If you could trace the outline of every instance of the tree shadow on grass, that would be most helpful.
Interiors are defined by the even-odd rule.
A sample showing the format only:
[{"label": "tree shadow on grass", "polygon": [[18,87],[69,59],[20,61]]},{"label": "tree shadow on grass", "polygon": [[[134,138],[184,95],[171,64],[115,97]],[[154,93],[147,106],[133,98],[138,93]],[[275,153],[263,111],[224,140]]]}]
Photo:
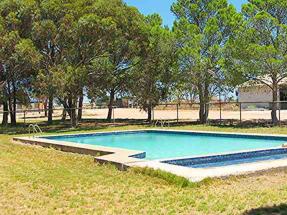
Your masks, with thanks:
[{"label": "tree shadow on grass", "polygon": [[250,210],[243,213],[243,215],[287,215],[287,204],[279,204],[281,205],[276,205],[268,207],[263,207]]},{"label": "tree shadow on grass", "polygon": [[[42,130],[47,133],[62,133],[74,131],[76,132],[87,131],[92,131],[97,130],[106,129],[110,127],[118,127],[118,128],[130,125],[134,125],[149,126],[153,125],[143,119],[118,119],[114,122],[110,122],[105,119],[83,119],[77,128],[72,128],[69,120],[64,121],[58,120],[53,121],[52,125],[48,125],[46,121],[36,122],[31,121],[26,123],[19,123],[15,126],[0,126],[0,134],[6,134],[10,135],[21,134],[28,134],[28,127],[29,123],[38,123]],[[247,121],[242,123],[234,122],[230,123],[230,120],[224,120],[220,121],[216,120],[210,120],[208,125],[212,127],[225,129],[229,128],[241,130],[242,129],[272,127],[270,124],[265,121]],[[169,121],[169,126],[174,127],[191,126],[200,125],[199,121],[183,121],[179,122],[175,119]],[[287,126],[287,121],[286,124],[282,123],[282,125]]]},{"label": "tree shadow on grass", "polygon": [[[69,120],[64,121],[64,122],[60,120],[54,120],[52,124],[50,125],[49,125],[45,122],[41,122],[37,123],[41,128],[43,132],[48,133],[58,133],[73,132],[71,131],[78,132],[86,132],[105,129],[112,127],[116,127],[118,128],[130,125],[147,125],[147,123],[143,121],[137,120],[128,120],[122,119],[115,122],[110,122],[106,120],[98,119],[88,119],[86,120],[82,120],[76,128],[72,128],[70,123]],[[15,126],[1,126],[0,124],[0,134],[12,135],[16,135],[27,134],[29,131],[28,127],[29,123],[23,124],[25,123],[19,123]]]}]

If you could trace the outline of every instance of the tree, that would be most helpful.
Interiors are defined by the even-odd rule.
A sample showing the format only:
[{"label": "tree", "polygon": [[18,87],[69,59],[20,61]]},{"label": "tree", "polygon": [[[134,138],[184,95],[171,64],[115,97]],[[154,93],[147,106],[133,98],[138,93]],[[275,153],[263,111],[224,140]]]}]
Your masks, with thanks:
[{"label": "tree", "polygon": [[160,16],[156,14],[146,17],[146,38],[145,47],[140,56],[135,60],[139,61],[132,70],[131,78],[132,80],[130,89],[140,107],[148,112],[148,121],[152,121],[152,110],[161,100],[166,99],[172,86],[175,81],[174,79],[176,71],[177,53],[176,45],[173,33],[167,28],[162,27],[162,21]]},{"label": "tree", "polygon": [[[52,110],[53,100],[57,99],[62,105],[71,118],[72,126],[76,126],[78,120],[81,120],[83,102],[85,91],[87,91],[86,75],[86,67],[91,64],[92,60],[103,56],[104,51],[111,41],[111,34],[115,31],[116,26],[110,14],[105,15],[106,10],[101,1],[92,0],[88,3],[85,1],[63,1],[52,0],[48,1],[43,1],[40,8],[43,14],[38,21],[34,23],[33,34],[34,40],[42,54],[44,59],[42,68],[36,84],[40,95],[47,95],[50,101],[49,110]],[[72,68],[76,77],[81,78],[76,82],[69,83],[64,80],[71,80]],[[52,120],[52,111],[49,111],[49,118],[48,122]],[[62,86],[63,82],[68,86]],[[78,113],[75,113],[76,109],[78,109]],[[78,74],[83,71],[82,75]],[[64,89],[68,90],[65,93]]]},{"label": "tree", "polygon": [[[56,94],[57,90],[57,86],[55,85],[53,71],[58,71],[58,67],[60,67],[68,61],[70,61],[72,57],[75,57],[75,53],[71,50],[78,48],[77,43],[79,41],[76,32],[76,26],[80,17],[87,13],[90,6],[94,1],[87,2],[87,1],[74,0],[70,1],[50,0],[44,1],[40,0],[37,8],[40,12],[32,24],[31,36],[38,49],[42,56],[41,68],[39,76],[34,84],[35,84],[35,92],[40,97],[46,97],[48,100],[48,123],[52,123],[53,105],[54,100],[58,99]],[[61,98],[61,102],[66,100]],[[81,53],[80,48],[77,52]],[[63,104],[64,107],[67,104]]]},{"label": "tree", "polygon": [[[112,117],[112,111],[116,94],[126,91],[129,78],[130,69],[133,67],[133,59],[136,57],[140,50],[140,42],[142,38],[141,27],[143,24],[143,17],[134,7],[129,7],[120,0],[113,0],[108,3],[104,0],[99,0],[94,6],[94,12],[99,15],[102,19],[106,19],[113,23],[113,29],[107,33],[105,39],[110,42],[104,47],[105,49],[103,57],[94,59],[89,68],[89,93],[90,97],[95,97],[100,94],[109,96],[109,103],[108,105],[109,109],[107,119],[110,121]],[[104,69],[100,67],[104,65]]]},{"label": "tree", "polygon": [[31,93],[31,81],[36,74],[39,63],[40,57],[31,40],[28,38],[31,31],[31,23],[33,22],[33,18],[36,14],[34,1],[19,1],[3,0],[0,5],[0,57],[2,96],[3,110],[7,113],[3,115],[3,124],[7,124],[8,120],[7,110],[9,111],[12,125],[16,125],[16,113],[17,103],[22,104],[27,104]]},{"label": "tree", "polygon": [[87,74],[85,67],[78,67],[76,68],[68,64],[64,64],[57,67],[57,69],[53,71],[53,83],[56,87],[57,85],[57,89],[56,93],[59,100],[64,106],[65,109],[69,115],[71,120],[71,126],[76,127],[78,122],[77,111],[78,98],[82,93],[83,88],[86,84]]},{"label": "tree", "polygon": [[[41,15],[36,18],[38,19],[34,21],[32,31],[32,38],[35,44],[42,56],[41,68],[39,76],[36,80],[34,88],[39,97],[46,97],[48,101],[48,123],[51,124],[53,117],[53,103],[55,98],[56,88],[53,81],[53,76],[52,71],[56,69],[64,60],[64,51],[65,47],[61,43],[69,31],[67,32],[64,31],[63,27],[65,27],[65,17],[68,17],[69,15],[67,8],[67,2],[62,2],[55,0],[51,0],[47,1],[40,1],[39,10]],[[63,11],[67,11],[66,15]]]},{"label": "tree", "polygon": [[[16,113],[17,103],[22,104],[26,104],[31,90],[30,86],[32,79],[36,74],[40,59],[40,56],[33,44],[31,40],[27,39],[21,39],[16,30],[8,33],[4,36],[0,38],[0,58],[2,61],[3,70],[2,73],[2,77],[4,77],[3,91],[3,95],[4,99],[8,99],[8,106],[10,114],[11,120],[11,125],[16,125]],[[7,112],[7,106],[5,101],[4,108]],[[3,123],[6,124],[6,118]]]},{"label": "tree", "polygon": [[268,87],[272,92],[272,109],[271,114],[272,122],[276,124],[278,120],[276,112],[278,107],[278,95],[279,85],[287,76],[286,66],[287,66],[287,12],[287,5],[286,1],[265,0],[249,0],[249,3],[243,6],[242,12],[245,19],[244,25],[237,33],[236,37],[230,39],[226,48],[225,53],[226,58],[225,63],[227,69],[231,72],[230,74],[233,84],[237,85],[247,81],[251,84],[262,84]]},{"label": "tree", "polygon": [[[92,9],[90,13],[85,14],[81,17],[75,23],[73,33],[69,35],[73,35],[68,43],[72,45],[69,48],[68,56],[66,57],[66,61],[76,69],[80,69],[82,71],[87,71],[79,68],[86,68],[86,66],[91,64],[95,59],[104,57],[105,47],[107,47],[109,43],[109,38],[110,32],[114,30],[116,24],[109,18],[102,18],[97,15]],[[77,117],[80,122],[82,116],[82,108],[84,96],[84,91],[86,91],[88,83],[87,84],[87,78],[82,77],[86,82],[78,82],[82,87],[81,93],[79,94],[78,105],[78,115]]]},{"label": "tree", "polygon": [[209,108],[208,104],[212,95],[218,88],[222,82],[223,77],[220,63],[222,56],[222,52],[221,51],[230,35],[237,26],[241,19],[241,17],[233,6],[228,4],[226,0],[178,0],[171,8],[177,19],[175,23],[174,28],[178,38],[178,44],[180,48],[180,68],[182,72],[182,75],[186,77],[186,81],[191,82],[195,87],[198,94],[200,105],[199,117],[201,123],[206,123],[208,118]]}]

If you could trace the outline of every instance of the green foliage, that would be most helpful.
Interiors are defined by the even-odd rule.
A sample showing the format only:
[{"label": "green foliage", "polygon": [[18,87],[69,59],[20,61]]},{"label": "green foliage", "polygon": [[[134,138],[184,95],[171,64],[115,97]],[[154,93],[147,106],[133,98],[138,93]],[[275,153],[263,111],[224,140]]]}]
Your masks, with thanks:
[{"label": "green foliage", "polygon": [[0,64],[1,72],[0,76],[1,84],[1,100],[5,114],[3,114],[3,125],[7,124],[8,120],[8,115],[7,111],[10,111],[11,123],[15,125],[16,123],[16,113],[17,103],[29,105],[30,98],[29,95],[31,91],[31,82],[36,75],[41,58],[39,53],[31,39],[27,37],[31,31],[31,26],[34,13],[33,7],[34,3],[33,1],[18,2],[19,1],[4,1],[0,3]]},{"label": "green foliage", "polygon": [[[287,5],[285,1],[266,0],[266,1],[259,0],[255,1],[249,1],[249,3],[243,6],[242,12],[245,19],[244,25],[236,31],[236,36],[230,39],[225,50],[225,62],[226,70],[229,70],[229,78],[232,84],[240,84],[245,81],[251,81],[248,83],[262,84],[267,86],[273,91],[273,101],[277,101],[279,85],[283,80],[287,78],[286,65],[287,67],[287,47],[286,43],[287,39],[287,22],[286,18],[287,14]],[[272,108],[272,119],[275,124],[277,121],[276,110],[277,108],[275,103]]]},{"label": "green foliage", "polygon": [[86,83],[87,75],[87,70],[83,67],[78,67],[76,68],[69,65],[61,65],[54,69],[53,71],[53,81],[55,86],[57,86],[57,92],[58,96],[63,98],[71,96],[74,98],[76,98],[81,94],[82,90]]},{"label": "green foliage", "polygon": [[[31,81],[33,77],[37,72],[41,58],[36,48],[33,43],[30,39],[23,39],[19,36],[18,31],[11,31],[0,37],[0,58],[5,67],[2,79],[5,80],[5,83],[3,91],[4,94],[8,94],[12,97],[11,93],[14,93],[14,98],[20,102],[30,100],[27,98],[21,97],[15,95],[23,95],[27,96],[30,88]],[[7,89],[10,85],[11,89]],[[22,92],[25,91],[25,93]]]},{"label": "green foliage", "polygon": [[[222,50],[228,39],[232,34],[235,28],[237,28],[241,21],[241,15],[237,13],[235,8],[231,5],[228,4],[226,0],[213,0],[209,1],[201,0],[194,0],[190,1],[184,0],[179,0],[173,4],[172,9],[177,18],[174,27],[175,32],[177,36],[180,49],[180,56],[179,58],[182,75],[185,79],[184,83],[191,84],[195,86],[201,104],[200,113],[199,115],[201,122],[205,123],[208,116],[208,106],[205,105],[216,91],[221,91],[224,79],[220,63],[222,59]],[[188,85],[187,89],[191,89]]]},{"label": "green foliage", "polygon": [[[116,97],[121,96],[132,98],[147,112],[150,121],[152,108],[162,101],[178,99],[200,100],[199,116],[202,123],[207,121],[209,108],[208,103],[214,95],[249,80],[266,84],[273,92],[273,101],[277,100],[277,88],[287,76],[286,70],[287,62],[287,6],[285,1],[265,0],[250,0],[242,9],[241,14],[226,0],[179,0],[172,5],[172,12],[177,16],[172,30],[163,26],[161,17],[155,14],[144,17],[136,8],[127,6],[122,0],[83,0],[1,0],[0,5],[0,66],[2,73],[0,79],[3,84],[1,99],[5,104],[9,101],[9,110],[13,111],[13,103],[28,103],[32,97],[48,103],[49,114],[48,121],[52,121],[53,103],[56,101],[68,109],[80,109],[83,97],[87,95],[95,101],[109,97],[109,108],[108,119],[111,119],[111,111]],[[272,112],[274,118],[275,105]]]},{"label": "green foliage", "polygon": [[[121,1],[117,0],[110,1],[108,5],[103,0],[95,2],[93,9],[93,12],[99,16],[100,16],[103,27],[100,31],[104,30],[104,37],[100,40],[105,42],[100,44],[102,49],[91,61],[92,62],[89,66],[89,80],[88,89],[90,98],[95,98],[100,94],[105,94],[110,96],[108,119],[111,120],[111,110],[116,95],[118,95],[127,91],[127,87],[131,80],[129,73],[135,62],[134,59],[140,54],[143,41],[142,27],[144,24],[143,17],[135,8],[129,7]],[[104,69],[100,67],[104,65]]]},{"label": "green foliage", "polygon": [[136,59],[137,63],[132,69],[131,75],[133,82],[130,83],[131,94],[134,95],[137,103],[145,110],[149,111],[161,101],[168,97],[175,83],[177,71],[177,48],[174,33],[167,28],[162,27],[162,21],[160,16],[156,14],[146,17],[146,22],[144,28],[144,34],[146,38],[144,41],[144,45],[140,56]]},{"label": "green foliage", "polygon": [[[237,36],[230,41],[226,49],[228,69],[231,68],[231,71],[239,72],[239,75],[248,80],[254,80],[258,82],[263,82],[273,88],[272,83],[273,79],[277,79],[276,81],[285,77],[286,55],[287,46],[286,45],[286,26],[287,22],[282,18],[283,13],[287,14],[287,7],[284,8],[283,4],[272,1],[258,1],[254,2],[252,1],[248,4],[244,5],[243,10],[243,15],[245,16],[246,20],[243,27],[237,32]],[[268,79],[270,77],[270,81],[265,82],[264,79]],[[236,77],[234,73],[230,75]],[[231,59],[227,57],[232,57]],[[232,69],[232,64],[234,65]]]}]

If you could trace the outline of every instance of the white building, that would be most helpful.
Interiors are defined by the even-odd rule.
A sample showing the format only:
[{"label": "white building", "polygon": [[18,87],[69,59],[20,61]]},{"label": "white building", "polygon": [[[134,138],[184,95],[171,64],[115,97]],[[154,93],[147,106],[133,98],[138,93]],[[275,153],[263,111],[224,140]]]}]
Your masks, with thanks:
[{"label": "white building", "polygon": [[[269,87],[265,84],[249,81],[238,87],[238,96],[239,102],[242,102],[242,108],[244,109],[259,108],[270,109],[272,100],[273,100],[272,91],[270,87]],[[283,80],[279,85],[278,94],[278,101],[287,101],[287,81]],[[287,102],[281,104],[281,109],[287,109]]]}]

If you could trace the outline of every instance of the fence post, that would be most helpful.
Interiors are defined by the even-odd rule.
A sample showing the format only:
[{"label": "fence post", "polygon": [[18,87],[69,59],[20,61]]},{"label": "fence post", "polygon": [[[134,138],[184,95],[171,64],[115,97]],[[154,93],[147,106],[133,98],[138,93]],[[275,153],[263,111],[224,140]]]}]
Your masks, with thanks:
[{"label": "fence post", "polygon": [[220,99],[219,104],[220,118],[220,123],[222,123],[222,111],[221,100]]},{"label": "fence post", "polygon": [[112,110],[113,116],[113,122],[115,125],[115,107],[112,107],[113,112]]},{"label": "fence post", "polygon": [[243,103],[239,102],[240,114],[240,125],[242,122],[242,104]]},{"label": "fence post", "polygon": [[179,123],[179,104],[177,104],[177,123]]},{"label": "fence post", "polygon": [[24,127],[26,127],[26,110],[24,110]]},{"label": "fence post", "polygon": [[281,127],[281,104],[283,103],[279,103],[279,124]]}]

